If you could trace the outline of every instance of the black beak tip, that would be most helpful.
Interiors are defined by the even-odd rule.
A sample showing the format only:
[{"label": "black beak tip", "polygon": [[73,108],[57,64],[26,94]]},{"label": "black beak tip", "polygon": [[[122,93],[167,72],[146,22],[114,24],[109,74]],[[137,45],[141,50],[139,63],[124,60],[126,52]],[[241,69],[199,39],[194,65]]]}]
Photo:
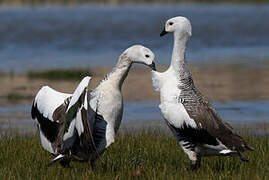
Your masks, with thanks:
[{"label": "black beak tip", "polygon": [[156,71],[156,69],[155,62],[152,62],[152,64],[150,66],[152,70]]},{"label": "black beak tip", "polygon": [[168,33],[164,28],[163,30],[160,34],[160,38],[161,37]]}]

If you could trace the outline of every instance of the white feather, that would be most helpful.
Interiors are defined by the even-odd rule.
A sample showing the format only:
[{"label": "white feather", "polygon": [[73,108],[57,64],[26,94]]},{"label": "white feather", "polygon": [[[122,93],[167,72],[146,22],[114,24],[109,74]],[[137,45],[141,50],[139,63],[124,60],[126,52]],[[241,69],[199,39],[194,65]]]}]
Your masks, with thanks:
[{"label": "white feather", "polygon": [[191,118],[190,117],[182,104],[180,103],[175,104],[169,103],[163,104],[163,103],[159,106],[164,117],[168,122],[177,128],[179,128],[183,127],[184,123],[189,126],[194,128],[198,127],[197,126],[194,120]]},{"label": "white feather", "polygon": [[49,142],[47,138],[46,138],[42,132],[43,131],[38,132],[40,133],[40,139],[42,147],[49,152],[53,154],[55,154],[55,152],[52,147],[51,142]]},{"label": "white feather", "polygon": [[179,83],[173,69],[169,68],[166,72],[157,74],[158,84],[161,84],[160,93],[161,104],[159,106],[164,117],[169,123],[178,128],[182,127],[184,123],[194,128],[198,127],[197,126],[195,122],[188,114],[182,103],[181,104],[178,100],[181,91],[177,86]]},{"label": "white feather", "polygon": [[233,152],[234,151],[232,151],[228,149],[225,149],[221,151],[218,153],[223,154],[229,154]]},{"label": "white feather", "polygon": [[161,87],[161,82],[159,74],[161,74],[156,71],[152,71],[152,84],[155,91],[160,91]]},{"label": "white feather", "polygon": [[79,136],[84,132],[84,128],[82,120],[82,116],[81,111],[80,109],[79,112],[77,114],[75,121],[76,122],[75,126]]},{"label": "white feather", "polygon": [[[71,96],[71,94],[63,93],[57,91],[47,86],[43,86],[39,91],[35,98],[34,103],[34,104],[43,117],[44,117],[51,121],[54,121],[52,117],[55,110],[58,107],[62,104],[63,104],[65,99]],[[40,124],[39,123],[37,119],[35,119],[35,120],[39,127],[40,138],[41,144],[43,148],[51,153],[55,153],[52,147],[52,145],[50,141],[46,138],[41,130]]]},{"label": "white feather", "polygon": [[85,76],[81,82],[80,82],[78,86],[74,92],[69,104],[69,105],[66,112],[68,112],[69,109],[77,102],[84,90],[84,89],[88,87],[90,79],[92,78],[88,76],[86,76],[86,78]]},{"label": "white feather", "polygon": [[[72,96],[72,94],[64,93],[59,92],[47,86],[43,86],[39,91],[36,96],[34,102],[34,104],[42,115],[44,117],[50,120],[50,121],[54,121],[53,118],[53,114],[56,109],[57,108],[64,103],[64,102],[67,98]],[[72,103],[74,104],[76,99],[77,101],[80,96],[80,92],[81,94],[86,86],[87,88],[90,78],[91,77],[85,77],[79,85],[72,97]],[[46,138],[41,130],[41,128],[39,128],[40,132],[40,138],[41,144],[43,148],[51,153],[55,153],[52,147],[52,145],[50,141]],[[74,131],[73,130],[75,126],[75,121],[70,124],[68,136],[63,137],[66,139],[69,138],[74,135]],[[37,120],[38,119],[35,119],[38,125],[39,127],[40,125]],[[86,105],[87,107],[87,102]]]},{"label": "white feather", "polygon": [[39,91],[35,98],[35,102],[34,103],[41,114],[52,121],[52,117],[53,113],[57,107],[59,107],[63,102],[64,104],[64,100],[69,97],[73,95],[72,94],[64,93],[59,92],[47,86],[43,86]]},{"label": "white feather", "polygon": [[69,124],[68,131],[64,134],[63,139],[64,142],[65,140],[64,147],[64,148],[68,148],[67,149],[71,146],[72,146],[75,141],[75,128],[76,122],[74,119],[72,122],[71,120],[70,126]]},{"label": "white feather", "polygon": [[60,154],[54,158],[49,164],[50,165],[54,162],[55,162],[65,157],[65,155],[61,154]]},{"label": "white feather", "polygon": [[[77,128],[79,134],[81,134],[83,131],[83,127],[80,108],[79,110],[78,108],[76,118],[71,122],[69,127],[67,133],[64,134],[63,139],[65,141],[68,139],[74,139],[74,140],[69,140],[72,142],[70,143],[68,143],[66,147],[68,147],[73,144],[71,143],[75,141],[75,128]],[[91,77],[87,76],[88,77],[84,77],[82,81],[80,82],[78,86],[74,92],[69,104],[68,109],[67,107],[66,113],[68,113],[68,110],[75,104],[76,104],[82,94],[87,87],[88,87]],[[84,105],[87,104],[86,98],[87,100],[87,92],[83,101],[84,103]],[[84,102],[86,101],[86,103]]]}]

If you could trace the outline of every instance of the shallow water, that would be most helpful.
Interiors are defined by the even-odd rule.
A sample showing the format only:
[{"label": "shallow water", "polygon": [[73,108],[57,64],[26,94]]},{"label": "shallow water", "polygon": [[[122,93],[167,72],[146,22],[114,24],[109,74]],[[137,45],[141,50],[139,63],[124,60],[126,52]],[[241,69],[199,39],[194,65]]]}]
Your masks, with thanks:
[{"label": "shallow water", "polygon": [[[269,105],[269,101],[233,101],[225,103],[215,102],[213,104],[222,119],[231,123],[238,124],[265,123],[269,123],[269,113],[268,109]],[[16,105],[14,106],[4,107],[0,107],[0,131],[11,129],[16,129],[22,132],[32,132],[36,130],[34,122],[30,117],[30,113],[31,105]],[[124,107],[124,113],[122,122],[125,124],[137,125],[137,123],[150,124],[159,123],[163,119],[160,112],[158,108],[158,102],[133,102],[129,103],[126,103]]]},{"label": "shallow water", "polygon": [[267,17],[269,17],[269,5],[227,5],[223,4],[213,5],[200,4],[188,5],[181,5],[171,5],[109,6],[85,5],[87,6],[49,6],[41,7],[37,6],[33,7],[29,6],[17,7],[0,7],[0,71],[24,71],[28,69],[34,68],[77,67],[111,65],[115,64],[120,53],[129,46],[135,44],[142,44],[152,49],[157,54],[157,63],[165,64],[169,63],[172,46],[172,36],[170,35],[160,38],[159,34],[163,27],[165,20],[171,17],[179,15],[183,15],[187,17],[191,20],[193,27],[193,35],[188,45],[187,57],[190,61],[197,62],[219,62],[232,61],[236,60],[243,63],[250,62],[257,64],[269,59],[269,25]]}]

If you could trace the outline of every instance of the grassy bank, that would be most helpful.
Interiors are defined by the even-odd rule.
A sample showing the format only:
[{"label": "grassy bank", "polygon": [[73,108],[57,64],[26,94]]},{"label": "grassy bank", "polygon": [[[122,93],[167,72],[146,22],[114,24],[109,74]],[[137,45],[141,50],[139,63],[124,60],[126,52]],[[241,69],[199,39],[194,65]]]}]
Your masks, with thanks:
[{"label": "grassy bank", "polygon": [[56,80],[72,80],[74,81],[83,79],[86,76],[91,76],[94,74],[88,69],[50,69],[52,70],[35,71],[31,70],[27,72],[27,77],[30,79],[39,79]]},{"label": "grassy bank", "polygon": [[45,164],[49,162],[51,156],[41,148],[39,140],[37,136],[23,137],[17,137],[1,139],[0,144],[0,155],[1,159],[0,164],[0,177],[3,179],[138,179],[230,179],[268,179],[269,171],[269,151],[268,136],[255,136],[245,135],[244,138],[248,140],[257,150],[245,154],[250,159],[250,163],[243,163],[237,158],[226,158],[216,157],[206,158],[202,160],[202,168],[195,172],[191,172],[187,171],[189,162],[186,156],[178,146],[175,139],[168,135],[157,132],[150,131],[146,132],[143,131],[136,134],[130,133],[118,136],[116,143],[112,145],[96,163],[96,167],[93,171],[87,163],[71,163],[72,169],[67,169],[63,168],[58,165],[53,166],[49,168],[45,168]]},{"label": "grassy bank", "polygon": [[[194,81],[197,88],[211,101],[238,101],[261,100],[265,100],[269,99],[269,78],[260,78],[269,76],[268,68],[259,68],[239,65],[231,63],[217,65],[219,64],[208,64],[204,65],[194,64],[190,66]],[[90,83],[90,89],[95,88],[107,73],[111,72],[112,67],[96,67],[92,69],[73,69],[35,70],[29,71],[24,74],[18,74],[13,72],[0,74],[0,103],[4,104],[1,100],[16,101],[21,100],[25,101],[29,100],[30,104],[33,98],[42,86],[47,85],[60,92],[72,93],[84,76],[88,75],[92,76]],[[122,91],[125,101],[159,101],[159,93],[153,90],[151,76],[151,72],[149,68],[135,67],[130,70],[122,88]],[[162,72],[168,68],[163,66],[158,66],[157,70]],[[264,64],[264,67],[268,67],[268,64]],[[250,86],[250,82],[253,84]]]},{"label": "grassy bank", "polygon": [[[0,4],[9,5],[14,5],[33,4],[31,5],[40,4],[73,4],[92,3],[100,3],[115,4],[134,3],[164,3],[164,1],[160,0],[0,0]],[[224,1],[214,0],[166,0],[165,3],[191,3],[189,2],[196,3],[219,3],[223,2],[228,3],[264,3],[269,2],[269,0],[254,0],[256,1],[250,0],[228,0]]]},{"label": "grassy bank", "polygon": [[[31,83],[34,80],[38,80],[53,81],[57,83],[61,81],[68,81],[73,82],[82,80],[85,76],[92,76],[94,75],[90,69],[52,69],[48,70],[31,70],[27,71],[26,76],[29,81],[30,82],[24,82],[24,85],[20,85],[16,87],[11,88],[5,95],[0,94],[0,99],[9,101],[7,102],[15,103],[21,101],[28,100],[32,101],[33,97],[34,99],[34,94],[33,94],[29,92],[28,93],[22,92],[26,90],[27,90],[28,86],[32,90]],[[16,81],[17,78],[22,76],[23,75],[16,74],[16,75],[12,72],[7,73],[1,72],[0,73],[0,82],[6,82],[5,78],[6,79],[10,79],[7,81],[12,84],[17,84],[17,82],[13,82],[11,81]],[[9,86],[4,86],[2,87],[6,89]],[[41,86],[37,87],[41,89]]]}]

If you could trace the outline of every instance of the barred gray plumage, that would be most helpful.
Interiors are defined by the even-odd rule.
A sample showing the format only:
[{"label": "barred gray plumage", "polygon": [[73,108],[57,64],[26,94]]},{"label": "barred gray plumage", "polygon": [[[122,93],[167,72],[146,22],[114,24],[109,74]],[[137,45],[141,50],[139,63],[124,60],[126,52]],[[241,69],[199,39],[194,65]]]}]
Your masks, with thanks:
[{"label": "barred gray plumage", "polygon": [[227,156],[228,155],[238,155],[242,161],[248,161],[241,153],[247,150],[252,150],[254,149],[243,140],[230,125],[222,120],[206,98],[196,89],[187,63],[185,60],[185,54],[186,44],[191,34],[191,24],[187,18],[178,16],[170,19],[166,22],[165,28],[161,34],[163,35],[171,31],[174,35],[174,45],[170,67],[163,73],[152,71],[152,78],[155,89],[160,91],[161,99],[160,109],[168,126],[176,137],[180,145],[191,161],[191,169],[195,169],[199,167],[202,156],[217,155]]}]

